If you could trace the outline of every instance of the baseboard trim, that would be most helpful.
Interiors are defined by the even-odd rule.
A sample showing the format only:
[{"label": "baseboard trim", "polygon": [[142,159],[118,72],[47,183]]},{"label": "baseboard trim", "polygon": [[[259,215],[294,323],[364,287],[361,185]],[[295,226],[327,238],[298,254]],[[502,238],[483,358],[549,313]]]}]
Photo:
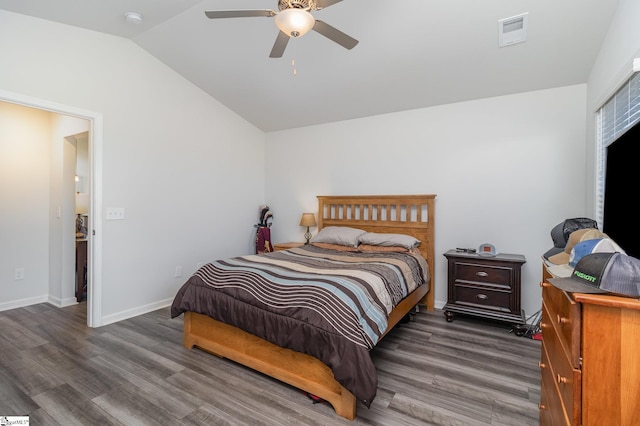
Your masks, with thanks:
[{"label": "baseboard trim", "polygon": [[154,311],[171,305],[173,301],[173,298],[171,298],[145,305],[102,317],[101,326],[110,324],[131,318]]},{"label": "baseboard trim", "polygon": [[38,296],[30,298],[21,299],[3,303],[0,303],[0,311],[10,310],[13,309],[20,308],[36,304],[42,303],[49,302],[49,296],[45,294],[45,295]]}]

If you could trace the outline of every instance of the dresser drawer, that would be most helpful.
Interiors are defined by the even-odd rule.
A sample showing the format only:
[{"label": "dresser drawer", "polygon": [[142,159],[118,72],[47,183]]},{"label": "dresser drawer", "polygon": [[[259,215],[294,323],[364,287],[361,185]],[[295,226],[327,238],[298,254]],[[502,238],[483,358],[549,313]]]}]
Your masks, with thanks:
[{"label": "dresser drawer", "polygon": [[581,334],[580,305],[571,299],[568,294],[549,283],[543,281],[542,289],[544,305],[548,311],[546,323],[553,326],[557,331],[559,335],[560,343],[564,349],[574,368],[579,368],[580,364],[580,338]]},{"label": "dresser drawer", "polygon": [[540,425],[545,426],[572,425],[569,418],[555,382],[554,375],[552,369],[552,365],[548,358],[545,348],[543,347],[541,354],[541,361],[540,365],[541,373],[541,397],[539,409]]},{"label": "dresser drawer", "polygon": [[485,264],[471,263],[457,261],[455,264],[455,268],[454,275],[457,282],[482,283],[487,283],[503,285],[510,289],[513,281],[513,268],[502,267]]},{"label": "dresser drawer", "polygon": [[567,414],[572,418],[580,417],[581,387],[581,370],[574,368],[568,354],[562,344],[563,336],[560,335],[550,320],[547,306],[543,303],[542,323],[543,351],[548,358],[545,364],[548,366],[557,391],[561,398]]}]

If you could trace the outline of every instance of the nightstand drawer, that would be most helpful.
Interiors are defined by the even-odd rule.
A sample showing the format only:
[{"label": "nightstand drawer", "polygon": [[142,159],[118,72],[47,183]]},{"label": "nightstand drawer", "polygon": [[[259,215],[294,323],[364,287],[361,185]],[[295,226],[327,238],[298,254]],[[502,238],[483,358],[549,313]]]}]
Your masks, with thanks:
[{"label": "nightstand drawer", "polygon": [[512,273],[513,269],[482,264],[461,262],[459,261],[455,263],[455,282],[462,282],[485,283],[499,284],[503,284],[510,287],[513,280]]},{"label": "nightstand drawer", "polygon": [[471,305],[499,311],[510,312],[510,303],[511,295],[510,288],[503,289],[495,288],[496,286],[492,289],[488,287],[479,287],[475,285],[467,285],[455,283],[455,304],[460,304]]}]

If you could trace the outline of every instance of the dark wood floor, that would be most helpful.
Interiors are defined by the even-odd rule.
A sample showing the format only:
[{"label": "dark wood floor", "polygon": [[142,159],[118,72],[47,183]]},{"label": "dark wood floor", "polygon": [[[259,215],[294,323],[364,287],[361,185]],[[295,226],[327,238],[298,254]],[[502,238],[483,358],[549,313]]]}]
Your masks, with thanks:
[{"label": "dark wood floor", "polygon": [[28,415],[32,425],[353,425],[538,425],[540,342],[509,333],[508,326],[462,318],[448,324],[440,311],[417,314],[412,322],[399,326],[386,337],[372,353],[378,370],[379,384],[377,395],[370,409],[358,404],[358,418],[350,422],[337,416],[327,403],[314,404],[300,391],[231,362],[196,349],[187,351],[182,345],[182,316],[171,321],[168,308],[96,329],[86,328],[86,307],[85,303],[60,309],[46,303],[0,313],[0,415]]}]

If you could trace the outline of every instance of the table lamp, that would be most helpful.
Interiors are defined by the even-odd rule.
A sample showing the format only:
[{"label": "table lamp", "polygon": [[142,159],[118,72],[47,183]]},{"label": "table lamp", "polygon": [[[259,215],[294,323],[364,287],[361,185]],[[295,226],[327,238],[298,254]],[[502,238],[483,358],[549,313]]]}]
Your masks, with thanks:
[{"label": "table lamp", "polygon": [[303,213],[301,218],[300,225],[301,226],[306,226],[307,230],[305,234],[304,235],[306,240],[305,244],[309,244],[309,242],[312,236],[309,229],[312,226],[316,226],[316,222],[314,213]]}]

